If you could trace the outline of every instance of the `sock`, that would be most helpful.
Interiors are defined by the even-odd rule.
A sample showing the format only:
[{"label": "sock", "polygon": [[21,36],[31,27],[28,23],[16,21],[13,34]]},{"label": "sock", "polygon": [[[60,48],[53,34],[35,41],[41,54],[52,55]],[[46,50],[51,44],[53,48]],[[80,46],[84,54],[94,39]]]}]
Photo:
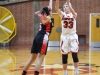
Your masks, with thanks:
[{"label": "sock", "polygon": [[75,68],[75,74],[79,74],[78,68]]},{"label": "sock", "polygon": [[34,71],[34,75],[39,75],[39,72],[38,71]]},{"label": "sock", "polygon": [[67,71],[65,70],[63,70],[64,75],[67,75]]},{"label": "sock", "polygon": [[26,73],[28,72],[24,71],[23,70],[22,75],[26,75]]}]

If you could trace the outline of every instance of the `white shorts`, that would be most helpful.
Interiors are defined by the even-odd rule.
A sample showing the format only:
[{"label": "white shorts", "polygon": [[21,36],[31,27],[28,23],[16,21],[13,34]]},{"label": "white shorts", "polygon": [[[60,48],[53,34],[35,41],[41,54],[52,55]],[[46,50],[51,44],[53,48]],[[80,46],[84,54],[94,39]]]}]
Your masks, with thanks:
[{"label": "white shorts", "polygon": [[78,43],[79,45],[78,39],[78,35],[76,34],[68,34],[64,35],[61,35],[60,48],[62,54],[68,54],[68,52],[70,52],[77,53],[79,48]]}]

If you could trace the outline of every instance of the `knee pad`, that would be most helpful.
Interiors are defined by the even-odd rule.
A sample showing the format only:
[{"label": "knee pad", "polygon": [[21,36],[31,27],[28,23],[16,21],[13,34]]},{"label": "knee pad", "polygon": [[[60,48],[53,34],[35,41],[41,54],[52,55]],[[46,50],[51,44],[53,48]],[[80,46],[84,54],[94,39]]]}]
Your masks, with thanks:
[{"label": "knee pad", "polygon": [[79,60],[77,54],[78,53],[72,53],[72,57],[74,62],[79,62]]},{"label": "knee pad", "polygon": [[67,62],[68,56],[69,55],[62,55],[62,62],[63,64],[67,64],[68,60]]}]

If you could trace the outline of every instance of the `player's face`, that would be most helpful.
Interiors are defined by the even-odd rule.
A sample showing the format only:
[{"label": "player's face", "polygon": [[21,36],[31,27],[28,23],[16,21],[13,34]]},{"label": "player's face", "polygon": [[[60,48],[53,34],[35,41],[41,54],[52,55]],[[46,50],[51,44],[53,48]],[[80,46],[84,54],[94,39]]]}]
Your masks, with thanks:
[{"label": "player's face", "polygon": [[50,6],[49,8],[50,12],[49,10],[50,17],[52,15],[52,11]]},{"label": "player's face", "polygon": [[69,11],[70,13],[68,5],[65,4],[63,7],[64,12],[68,13]]},{"label": "player's face", "polygon": [[49,12],[51,16],[52,14],[51,10],[50,12]]}]

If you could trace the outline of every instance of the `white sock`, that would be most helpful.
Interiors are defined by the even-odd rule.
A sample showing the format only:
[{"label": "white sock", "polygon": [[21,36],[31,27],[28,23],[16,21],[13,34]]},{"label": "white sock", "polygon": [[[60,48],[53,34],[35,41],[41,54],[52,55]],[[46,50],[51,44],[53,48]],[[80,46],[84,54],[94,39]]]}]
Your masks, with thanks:
[{"label": "white sock", "polygon": [[67,70],[63,70],[64,75],[67,75]]},{"label": "white sock", "polygon": [[78,68],[75,68],[75,75],[76,73],[79,74]]}]

